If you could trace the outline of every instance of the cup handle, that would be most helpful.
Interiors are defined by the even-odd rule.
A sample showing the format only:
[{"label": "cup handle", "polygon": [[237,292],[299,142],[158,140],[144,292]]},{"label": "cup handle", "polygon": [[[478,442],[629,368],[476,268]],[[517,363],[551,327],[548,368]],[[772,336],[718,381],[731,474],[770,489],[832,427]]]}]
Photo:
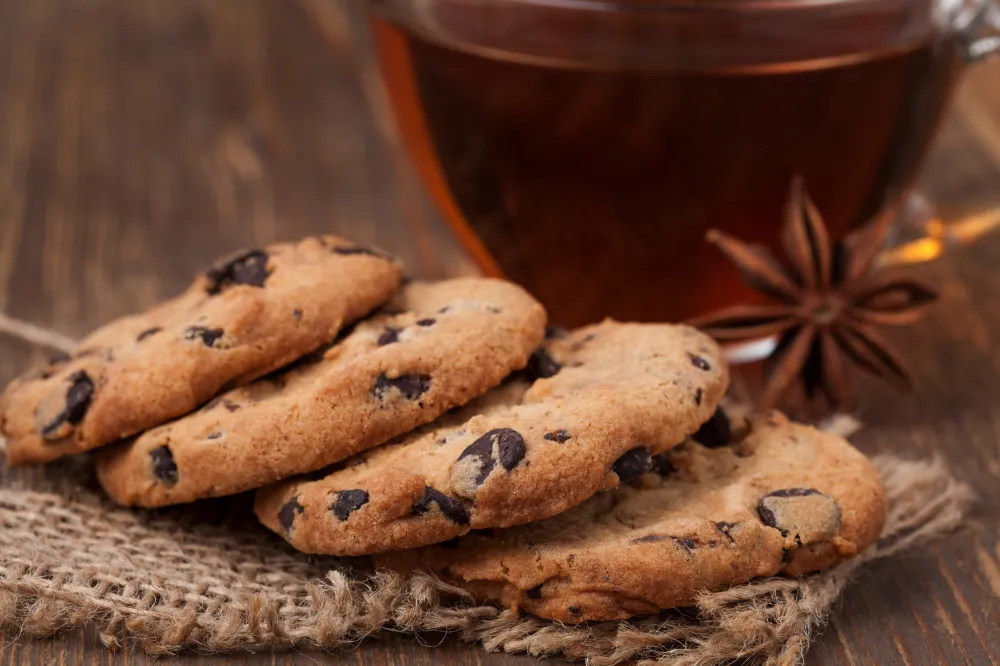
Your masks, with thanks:
[{"label": "cup handle", "polygon": [[973,18],[968,23],[965,32],[967,38],[964,45],[965,57],[972,62],[985,60],[1000,53],[1000,6],[992,0],[987,0]]}]

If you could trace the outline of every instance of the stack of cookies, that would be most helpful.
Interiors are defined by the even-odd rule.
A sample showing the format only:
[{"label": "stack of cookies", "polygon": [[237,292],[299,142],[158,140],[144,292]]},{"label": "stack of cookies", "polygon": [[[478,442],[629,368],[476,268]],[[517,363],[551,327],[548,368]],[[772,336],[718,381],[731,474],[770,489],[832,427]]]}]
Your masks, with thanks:
[{"label": "stack of cookies", "polygon": [[346,556],[373,555],[376,565],[403,571],[424,569],[467,590],[478,599],[564,622],[619,619],[692,603],[697,594],[776,574],[799,575],[831,566],[874,543],[884,521],[886,497],[874,467],[844,440],[776,415],[731,419],[720,406],[728,384],[728,369],[716,343],[698,331],[682,325],[607,322],[572,331],[547,328],[544,309],[520,287],[500,280],[471,278],[431,283],[403,282],[401,264],[389,254],[330,236],[237,253],[210,267],[184,294],[147,312],[112,322],[84,339],[74,353],[12,383],[0,398],[0,428],[8,439],[7,464],[39,463],[94,449],[99,481],[112,500],[125,506],[158,507],[255,490],[259,521],[301,551]]}]

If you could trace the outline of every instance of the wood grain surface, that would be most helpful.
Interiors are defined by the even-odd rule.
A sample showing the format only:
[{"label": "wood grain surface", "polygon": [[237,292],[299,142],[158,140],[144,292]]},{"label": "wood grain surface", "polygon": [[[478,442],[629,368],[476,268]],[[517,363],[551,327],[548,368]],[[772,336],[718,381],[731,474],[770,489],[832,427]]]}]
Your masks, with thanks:
[{"label": "wood grain surface", "polygon": [[[324,230],[394,249],[419,274],[439,277],[471,270],[425,202],[402,163],[385,147],[383,122],[365,106],[369,91],[346,26],[331,2],[263,0],[0,0],[0,311],[79,337],[97,324],[177,292],[210,259],[230,249]],[[921,388],[903,398],[878,385],[866,385],[859,415],[868,426],[856,441],[865,452],[892,451],[919,457],[943,456],[980,496],[968,528],[921,551],[869,568],[849,591],[809,656],[809,664],[1000,664],[1000,318],[1000,233],[981,233],[1000,221],[1000,62],[970,72],[924,173],[923,184],[948,226],[942,227],[943,257],[912,269],[938,284],[946,299],[926,322],[890,335],[914,366]],[[138,653],[111,654],[89,633],[73,633],[46,641],[17,641],[0,651],[0,665],[85,664],[244,665],[328,663],[415,666],[426,664],[530,665],[532,658],[485,653],[482,648],[435,635],[417,639],[394,635],[372,639],[350,653],[191,655],[153,659]],[[0,337],[0,382],[42,359],[43,351]]]}]

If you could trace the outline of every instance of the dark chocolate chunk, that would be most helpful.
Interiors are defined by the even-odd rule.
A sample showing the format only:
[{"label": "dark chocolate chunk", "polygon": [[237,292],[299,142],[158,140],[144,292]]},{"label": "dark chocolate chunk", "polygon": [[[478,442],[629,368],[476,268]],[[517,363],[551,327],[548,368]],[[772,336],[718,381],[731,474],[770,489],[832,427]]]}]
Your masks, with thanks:
[{"label": "dark chocolate chunk", "polygon": [[223,437],[223,433],[219,432],[212,432],[207,435],[206,434],[206,439],[211,440],[219,439]]},{"label": "dark chocolate chunk", "polygon": [[559,429],[552,432],[548,432],[543,436],[545,440],[554,441],[559,443],[563,443],[569,439],[570,439],[570,435],[567,431],[563,429]]},{"label": "dark chocolate chunk", "polygon": [[299,308],[295,308],[292,312],[292,316],[296,321],[300,321],[303,315],[303,311]]},{"label": "dark chocolate chunk", "polygon": [[223,396],[218,396],[211,400],[202,407],[202,411],[208,411],[221,405],[230,412],[234,412],[240,409],[240,405],[231,401]]},{"label": "dark chocolate chunk", "polygon": [[524,371],[526,377],[529,381],[533,382],[539,379],[552,377],[560,371],[563,367],[543,348],[539,348],[530,357]]},{"label": "dark chocolate chunk", "polygon": [[38,373],[37,377],[40,379],[47,379],[57,374],[61,366],[73,359],[69,354],[62,352],[58,352],[50,357],[48,361],[48,365]]},{"label": "dark chocolate chunk", "polygon": [[430,375],[402,375],[396,378],[389,378],[384,373],[377,377],[370,393],[380,401],[384,401],[386,392],[393,388],[398,389],[408,400],[414,400],[418,398],[430,388],[431,379]]},{"label": "dark chocolate chunk", "polygon": [[700,370],[707,371],[711,370],[711,367],[707,360],[701,357],[694,354],[689,354],[689,357],[693,365]]},{"label": "dark chocolate chunk", "polygon": [[220,293],[228,287],[236,285],[246,285],[254,287],[263,287],[266,280],[270,273],[267,268],[268,254],[262,250],[253,249],[241,251],[221,260],[204,272],[207,281],[206,292],[213,295]]},{"label": "dark chocolate chunk", "polygon": [[64,352],[58,352],[52,355],[48,360],[48,364],[54,366],[63,364],[71,360],[72,357],[68,354]]},{"label": "dark chocolate chunk", "polygon": [[289,533],[293,525],[296,515],[304,512],[304,507],[298,502],[298,496],[294,496],[281,507],[278,513],[278,520],[281,527],[285,533]]},{"label": "dark chocolate chunk", "polygon": [[436,323],[436,319],[432,318],[424,318],[417,321],[416,324],[421,327],[428,327],[433,325]]},{"label": "dark chocolate chunk", "polygon": [[626,452],[612,464],[611,470],[617,474],[620,482],[627,482],[638,478],[652,469],[653,465],[649,450],[644,447],[636,447]]},{"label": "dark chocolate chunk", "polygon": [[191,326],[186,329],[184,333],[184,339],[190,340],[200,339],[207,347],[213,347],[218,340],[224,335],[223,329],[215,329],[199,326]]},{"label": "dark chocolate chunk", "polygon": [[140,332],[137,336],[136,341],[142,341],[152,336],[161,331],[162,331],[162,327],[153,327]]},{"label": "dark chocolate chunk", "polygon": [[475,457],[480,461],[479,470],[475,480],[477,486],[482,484],[494,468],[494,444],[496,444],[496,456],[502,467],[508,471],[512,470],[524,457],[526,450],[525,442],[519,433],[509,428],[502,428],[489,431],[480,437],[466,448],[459,457],[459,461],[468,457]]},{"label": "dark chocolate chunk", "polygon": [[694,397],[694,401],[697,407],[702,404],[703,396],[703,388],[698,388],[695,392]]},{"label": "dark chocolate chunk", "polygon": [[673,536],[669,538],[688,554],[690,554],[697,546],[697,544],[693,539]]},{"label": "dark chocolate chunk", "polygon": [[377,341],[377,346],[385,346],[397,342],[399,338],[399,329],[389,326],[384,329]]},{"label": "dark chocolate chunk", "polygon": [[41,435],[45,438],[52,436],[65,424],[76,426],[82,421],[90,404],[94,391],[94,384],[85,371],[77,371],[69,376],[67,380],[70,384],[65,396],[65,407],[52,419],[41,427]]},{"label": "dark chocolate chunk", "polygon": [[652,470],[664,477],[669,476],[677,471],[677,469],[673,463],[669,452],[665,452],[652,457]]},{"label": "dark chocolate chunk", "polygon": [[706,447],[711,448],[716,448],[727,446],[731,441],[731,430],[729,420],[722,407],[719,407],[708,421],[702,425],[692,437],[696,441]]},{"label": "dark chocolate chunk", "polygon": [[354,245],[356,246],[343,246],[331,248],[333,253],[346,256],[355,255],[361,255],[370,256],[392,261],[394,257],[386,252],[373,248]]},{"label": "dark chocolate chunk", "polygon": [[542,595],[542,586],[541,584],[526,591],[526,596],[531,599],[540,599]]},{"label": "dark chocolate chunk", "polygon": [[461,525],[467,525],[469,521],[468,514],[462,502],[431,487],[425,487],[423,495],[412,507],[412,514],[421,515],[428,513],[433,505],[437,505],[443,515],[454,522]]},{"label": "dark chocolate chunk", "polygon": [[359,489],[342,490],[338,493],[334,502],[330,505],[330,509],[338,520],[342,522],[347,520],[352,512],[358,509],[369,501],[369,495],[366,491]]},{"label": "dark chocolate chunk", "polygon": [[809,488],[790,488],[777,490],[762,497],[758,504],[757,511],[762,522],[766,525],[780,530],[783,536],[787,536],[790,526],[786,525],[780,525],[780,521],[773,508],[769,506],[768,500],[772,498],[785,498],[804,497],[812,495],[822,495],[817,490]]},{"label": "dark chocolate chunk", "polygon": [[582,615],[582,609],[576,606],[568,606],[567,609],[568,612],[575,617],[578,617]]},{"label": "dark chocolate chunk", "polygon": [[172,486],[176,484],[178,480],[178,470],[171,451],[167,446],[160,446],[150,451],[150,455],[153,473],[156,478],[168,486]]},{"label": "dark chocolate chunk", "polygon": [[650,543],[663,541],[669,538],[663,535],[655,534],[649,534],[631,540],[630,543]]},{"label": "dark chocolate chunk", "polygon": [[720,521],[715,523],[717,530],[723,534],[732,542],[736,541],[735,540],[731,533],[732,528],[736,527],[737,523],[729,523],[724,521]]}]

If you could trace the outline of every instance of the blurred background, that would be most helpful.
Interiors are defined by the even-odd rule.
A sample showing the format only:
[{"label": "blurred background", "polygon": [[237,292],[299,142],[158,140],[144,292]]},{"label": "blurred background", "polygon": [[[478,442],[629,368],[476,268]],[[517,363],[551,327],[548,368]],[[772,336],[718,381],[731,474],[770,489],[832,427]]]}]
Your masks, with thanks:
[{"label": "blurred background", "polygon": [[[458,242],[395,142],[399,137],[370,49],[359,0],[30,0],[0,0],[0,286],[0,311],[77,335],[108,319],[180,290],[211,258],[234,248],[323,231],[386,247],[402,256],[412,274],[432,277],[475,272],[478,266]],[[912,259],[931,259],[946,243],[978,236],[995,226],[1000,215],[1000,62],[969,68],[920,174],[920,189],[934,205],[934,223],[966,222],[963,233],[909,249]],[[852,101],[863,117],[872,115],[871,99]],[[719,149],[723,163],[736,145]]]}]

